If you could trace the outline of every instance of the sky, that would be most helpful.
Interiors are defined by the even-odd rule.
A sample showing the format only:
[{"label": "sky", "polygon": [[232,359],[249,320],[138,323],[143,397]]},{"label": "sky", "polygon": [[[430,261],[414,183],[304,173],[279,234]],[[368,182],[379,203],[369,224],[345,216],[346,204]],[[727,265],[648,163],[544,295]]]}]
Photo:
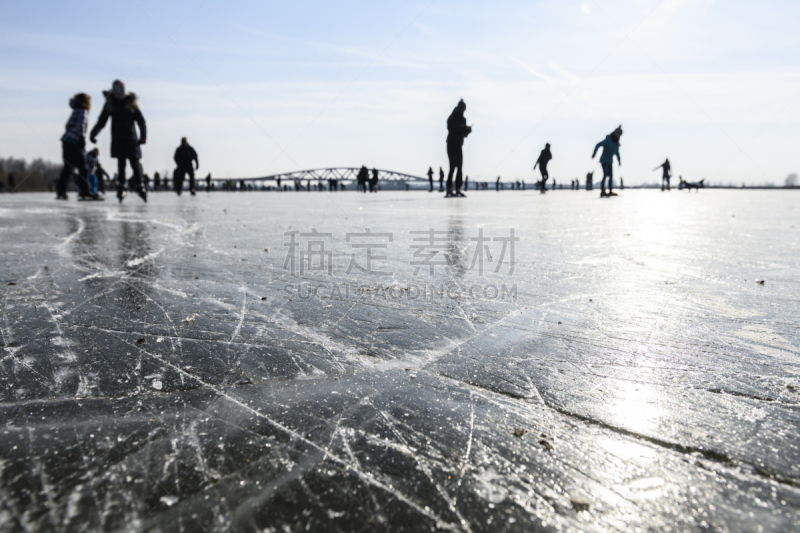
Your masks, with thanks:
[{"label": "sky", "polygon": [[[654,168],[669,156],[675,176],[715,183],[783,183],[788,174],[800,171],[800,35],[800,2],[720,0],[454,1],[268,1],[208,0],[30,1],[3,0],[0,22],[0,157],[60,159],[60,137],[70,113],[68,99],[78,91],[92,95],[91,128],[99,115],[104,91],[119,77],[137,96],[149,129],[142,160],[146,173],[173,171],[172,154],[184,135],[198,152],[201,176],[247,178],[311,168],[364,165],[422,176],[430,166],[447,168],[446,119],[461,97],[467,104],[466,118],[474,129],[464,144],[464,172],[473,180],[535,180],[532,167],[546,141],[552,144],[551,177],[562,183],[601,169],[591,156],[594,145],[622,124],[621,166],[615,173],[631,185],[658,181]],[[109,126],[98,138],[103,165],[111,171]]]}]

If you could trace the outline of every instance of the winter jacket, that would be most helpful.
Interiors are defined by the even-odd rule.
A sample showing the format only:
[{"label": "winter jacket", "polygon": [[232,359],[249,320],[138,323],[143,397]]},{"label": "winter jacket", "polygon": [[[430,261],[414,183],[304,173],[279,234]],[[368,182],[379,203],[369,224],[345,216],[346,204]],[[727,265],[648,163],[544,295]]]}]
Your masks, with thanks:
[{"label": "winter jacket", "polygon": [[592,158],[601,146],[603,149],[600,160],[600,163],[613,164],[613,157],[616,155],[618,161],[621,165],[619,150],[619,144],[614,142],[609,135],[602,141],[595,146]]},{"label": "winter jacket", "polygon": [[103,91],[106,101],[101,114],[91,132],[91,136],[93,140],[104,127],[110,116],[111,120],[111,158],[141,159],[140,140],[134,124],[138,124],[142,142],[146,139],[146,125],[142,114],[137,104],[137,98],[135,94],[131,93],[126,94],[124,98],[118,99],[109,91]]},{"label": "winter jacket", "polygon": [[448,118],[447,123],[448,132],[447,141],[448,145],[454,145],[463,146],[464,139],[469,133],[469,129],[466,123],[466,118],[457,106]]},{"label": "winter jacket", "polygon": [[61,141],[77,145],[81,147],[85,146],[85,136],[88,128],[89,114],[88,110],[81,108],[74,108],[70,117],[66,125],[66,133],[62,136]]},{"label": "winter jacket", "polygon": [[537,162],[540,167],[545,168],[549,162],[552,158],[552,153],[548,148],[544,148],[541,152]]},{"label": "winter jacket", "polygon": [[174,156],[174,161],[179,168],[187,169],[192,168],[192,162],[194,161],[199,168],[199,163],[197,154],[193,147],[187,144],[188,145],[180,145],[176,150]]}]

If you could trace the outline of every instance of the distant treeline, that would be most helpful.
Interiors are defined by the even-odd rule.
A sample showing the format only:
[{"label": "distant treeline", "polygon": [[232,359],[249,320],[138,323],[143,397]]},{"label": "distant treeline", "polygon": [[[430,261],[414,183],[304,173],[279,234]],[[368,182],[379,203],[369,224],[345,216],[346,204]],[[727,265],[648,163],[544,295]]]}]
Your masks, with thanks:
[{"label": "distant treeline", "polygon": [[28,162],[22,159],[16,159],[12,157],[0,158],[0,181],[4,184],[6,192],[10,191],[9,174],[13,174],[15,185],[14,190],[20,192],[31,192],[52,190],[53,185],[61,171],[63,165],[40,159]]}]

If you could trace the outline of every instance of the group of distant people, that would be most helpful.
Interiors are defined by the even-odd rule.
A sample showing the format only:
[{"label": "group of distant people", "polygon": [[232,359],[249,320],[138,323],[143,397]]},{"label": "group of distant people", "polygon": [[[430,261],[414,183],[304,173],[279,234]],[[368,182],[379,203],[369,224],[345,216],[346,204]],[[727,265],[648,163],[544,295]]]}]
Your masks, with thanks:
[{"label": "group of distant people", "polygon": [[[91,142],[96,145],[96,137],[111,119],[111,157],[117,159],[116,187],[118,200],[122,202],[129,190],[135,192],[146,202],[149,187],[141,166],[141,145],[146,144],[147,134],[146,123],[138,104],[136,94],[127,91],[123,81],[115,79],[110,90],[102,92],[105,98],[103,109],[89,136]],[[99,148],[86,151],[86,137],[92,100],[87,93],[78,93],[69,101],[72,111],[61,140],[64,165],[56,184],[57,199],[67,199],[68,180],[73,177],[81,199],[102,199],[98,193],[105,193],[104,178],[109,176],[99,163]],[[468,190],[469,178],[463,179],[463,142],[472,131],[464,114],[467,107],[462,98],[447,119],[448,135],[446,141],[449,170],[446,181],[443,169],[439,168],[439,191],[444,192],[446,198],[466,196],[462,190]],[[601,183],[601,197],[616,196],[613,190],[613,158],[621,165],[619,148],[622,129],[620,125],[595,146],[592,159],[602,147],[600,162],[603,172]],[[187,175],[190,194],[196,195],[195,172],[200,167],[197,153],[184,136],[173,157],[177,167],[173,175],[174,190],[180,195]],[[549,176],[547,167],[553,156],[548,142],[534,164],[533,170],[539,169],[542,178],[536,184],[541,193],[546,193]],[[373,168],[371,177],[367,166],[362,166],[357,175],[357,191],[364,192],[378,192],[378,170]],[[662,169],[662,189],[670,190],[671,165],[668,159],[653,170]],[[434,172],[431,166],[427,173],[430,186],[430,193],[434,191]],[[213,188],[210,173],[206,178],[206,191]],[[125,179],[128,162],[132,170],[131,180]],[[586,189],[591,190],[592,173],[588,173]],[[329,183],[329,191],[338,190],[338,183]],[[489,188],[486,182],[480,184],[476,183],[476,188]],[[576,179],[570,184],[574,188],[580,188]],[[499,176],[495,188],[500,191],[501,185]],[[296,183],[295,190],[303,190],[302,184]],[[156,191],[159,187],[159,176],[156,172]],[[163,184],[167,188],[167,177]]]},{"label": "group of distant people", "polygon": [[[114,80],[111,90],[103,91],[105,101],[100,115],[89,135],[90,142],[95,145],[97,136],[111,119],[111,157],[117,159],[117,198],[121,203],[129,190],[135,192],[146,202],[149,187],[141,163],[142,154],[141,145],[146,144],[147,134],[146,123],[134,93],[127,91],[123,80]],[[102,200],[98,193],[105,193],[104,177],[109,177],[98,161],[99,148],[86,151],[86,136],[92,99],[87,93],[77,93],[70,101],[71,113],[61,140],[64,166],[56,182],[57,199],[66,200],[69,180],[73,178],[81,200]],[[174,188],[179,196],[183,188],[185,176],[189,175],[189,191],[195,195],[195,180],[194,171],[199,168],[197,153],[184,136],[173,157],[177,167],[173,175]],[[128,163],[133,171],[130,181],[125,178]],[[155,174],[155,189],[159,188],[160,175]],[[206,179],[209,187],[211,179],[210,174]],[[165,188],[168,181],[164,178]]]},{"label": "group of distant people", "polygon": [[[359,171],[356,178],[357,184],[357,191],[367,193],[367,187],[370,193],[377,193],[379,189],[378,185],[379,177],[379,171],[373,167],[372,171],[372,175],[370,178],[369,171],[366,166],[362,166]],[[331,190],[335,190],[332,187]]]},{"label": "group of distant people", "polygon": [[[457,105],[447,120],[448,135],[446,141],[449,164],[445,197],[463,197],[466,195],[461,191],[462,185],[463,150],[464,139],[472,132],[472,127],[467,125],[465,115],[466,105],[462,98]],[[603,149],[600,159],[601,166],[603,170],[603,178],[601,182],[601,197],[616,196],[613,190],[613,159],[616,155],[618,164],[622,165],[619,151],[620,143],[620,138],[623,132],[620,125],[601,142],[596,145],[592,157],[593,159],[601,147]],[[546,193],[549,174],[547,167],[552,158],[551,145],[547,143],[535,163],[533,169],[539,168],[541,178],[537,185],[542,194]],[[433,192],[433,169],[429,166],[428,175],[430,187],[429,192]],[[440,166],[439,187],[441,193],[444,174]],[[496,183],[496,190],[500,190],[500,177]],[[452,180],[455,171],[455,184]],[[468,191],[468,182],[464,188]],[[608,181],[608,188],[606,191],[606,181]],[[573,181],[573,187],[577,186]]]}]

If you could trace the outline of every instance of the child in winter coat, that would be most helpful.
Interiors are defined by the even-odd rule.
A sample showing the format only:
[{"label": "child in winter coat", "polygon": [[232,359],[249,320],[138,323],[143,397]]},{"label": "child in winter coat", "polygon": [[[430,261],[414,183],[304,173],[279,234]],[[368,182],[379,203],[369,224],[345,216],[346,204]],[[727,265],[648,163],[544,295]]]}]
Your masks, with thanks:
[{"label": "child in winter coat", "polygon": [[57,199],[67,200],[67,189],[69,178],[77,172],[78,176],[75,181],[81,199],[96,199],[98,195],[92,195],[89,190],[88,183],[88,171],[84,155],[85,137],[88,125],[89,111],[91,104],[91,99],[89,95],[84,93],[77,93],[70,101],[70,106],[73,110],[71,115],[66,125],[66,131],[61,140],[64,166],[56,184]]},{"label": "child in winter coat", "polygon": [[110,177],[100,164],[98,159],[99,153],[99,148],[94,148],[94,149],[86,153],[87,168],[89,175],[89,183],[90,191],[94,194],[98,194],[98,189],[105,194],[104,185],[104,177]]}]

